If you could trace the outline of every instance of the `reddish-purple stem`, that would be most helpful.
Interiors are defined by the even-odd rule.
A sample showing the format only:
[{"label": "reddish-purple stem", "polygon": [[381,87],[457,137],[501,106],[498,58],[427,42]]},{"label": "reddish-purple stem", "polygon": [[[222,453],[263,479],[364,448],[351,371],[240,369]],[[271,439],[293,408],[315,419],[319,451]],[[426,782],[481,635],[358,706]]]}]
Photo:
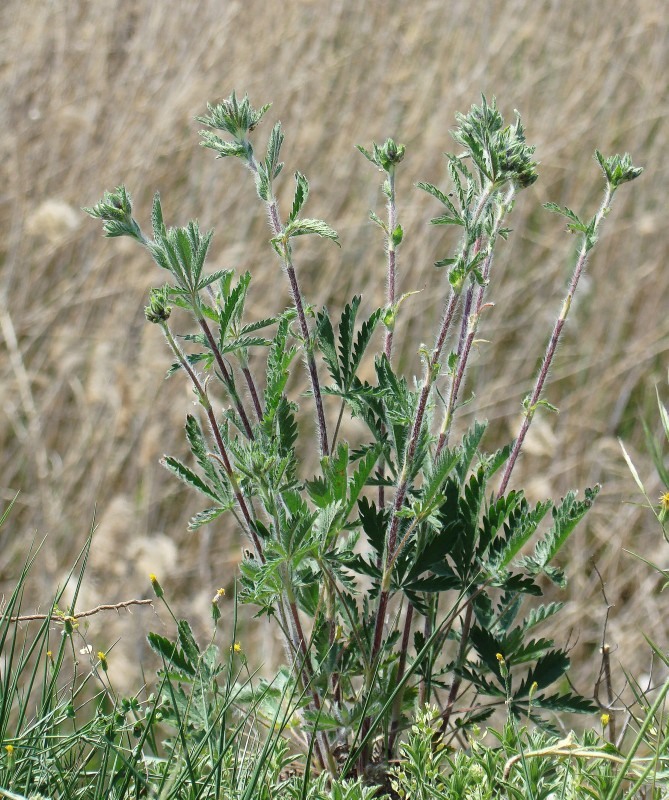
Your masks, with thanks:
[{"label": "reddish-purple stem", "polygon": [[249,389],[258,421],[262,420],[263,413],[254,379],[248,367],[246,365],[242,370]]},{"label": "reddish-purple stem", "polygon": [[227,367],[221,353],[206,321],[203,317],[199,316],[198,321],[207,339],[225,383],[234,403],[248,438],[253,440],[254,436],[246,412],[234,387],[234,379]]}]

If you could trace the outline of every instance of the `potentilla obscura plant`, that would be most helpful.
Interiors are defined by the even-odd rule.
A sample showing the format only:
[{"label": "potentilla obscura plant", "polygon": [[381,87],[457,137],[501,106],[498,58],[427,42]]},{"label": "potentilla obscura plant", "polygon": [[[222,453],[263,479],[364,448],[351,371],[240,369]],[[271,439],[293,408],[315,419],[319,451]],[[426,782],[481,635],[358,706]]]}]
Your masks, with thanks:
[{"label": "potentilla obscura plant", "polygon": [[[511,715],[544,724],[547,712],[590,712],[596,706],[559,684],[570,664],[567,652],[535,631],[561,609],[561,603],[541,603],[543,577],[562,587],[566,576],[553,560],[596,497],[599,487],[531,505],[520,490],[507,488],[534,413],[545,406],[544,385],[578,282],[618,187],[641,174],[628,157],[595,155],[605,182],[602,203],[591,219],[549,203],[580,241],[569,287],[546,348],[533,391],[523,402],[524,419],[515,440],[494,453],[480,449],[487,423],[477,420],[459,441],[451,434],[493,272],[494,248],[511,234],[506,222],[518,194],[537,180],[535,148],[527,144],[519,115],[507,125],[495,104],[485,100],[457,118],[454,153],[447,153],[448,187],[418,183],[442,207],[432,224],[456,226],[462,232],[456,249],[434,265],[443,270],[443,312],[428,345],[417,344],[423,364],[419,378],[401,375],[392,354],[406,288],[396,286],[397,262],[405,233],[398,219],[396,180],[406,149],[391,139],[359,151],[382,174],[387,216],[370,215],[383,234],[387,264],[385,305],[362,317],[360,296],[354,296],[339,313],[310,306],[300,289],[299,237],[313,235],[339,245],[339,237],[329,223],[303,215],[310,188],[306,176],[296,171],[293,207],[280,210],[273,187],[281,176],[282,125],[275,123],[262,155],[257,155],[256,130],[270,107],[255,108],[233,94],[202,117],[201,144],[221,158],[236,158],[247,168],[270,226],[270,244],[288,282],[292,304],[269,319],[248,319],[244,305],[252,295],[250,274],[205,270],[212,232],[201,232],[195,220],[182,227],[166,227],[159,195],[154,196],[150,235],[135,220],[129,192],[121,185],[87,213],[102,220],[105,235],[134,237],[169,276],[167,284],[152,290],[145,316],[161,329],[174,360],[170,371],[190,380],[201,411],[186,418],[186,435],[195,460],[190,465],[166,455],[164,466],[206,497],[207,507],[190,521],[193,529],[232,514],[246,543],[239,598],[274,619],[285,643],[285,678],[293,683],[308,757],[319,770],[350,775],[380,771],[398,755],[405,730],[420,708],[433,703],[435,747],[450,741],[506,704]],[[195,331],[178,337],[169,324],[174,308],[191,316]],[[306,369],[310,391],[298,398],[286,393],[293,372]],[[363,443],[343,439],[345,415],[364,424],[367,433]],[[320,458],[317,474],[305,474],[304,455],[317,448]],[[315,409],[314,441],[301,441],[300,430],[310,431]],[[327,414],[323,397],[336,397],[336,412]]]}]

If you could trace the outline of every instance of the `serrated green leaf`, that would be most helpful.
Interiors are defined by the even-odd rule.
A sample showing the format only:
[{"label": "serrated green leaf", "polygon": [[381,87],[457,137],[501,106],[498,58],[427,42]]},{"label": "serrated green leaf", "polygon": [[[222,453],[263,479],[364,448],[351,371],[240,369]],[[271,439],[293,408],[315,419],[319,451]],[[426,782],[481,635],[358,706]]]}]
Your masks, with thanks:
[{"label": "serrated green leaf", "polygon": [[194,515],[189,521],[188,530],[194,531],[218,518],[222,514],[234,506],[234,502],[231,501],[225,506],[210,507]]},{"label": "serrated green leaf", "polygon": [[218,270],[206,276],[199,281],[197,285],[197,291],[200,291],[216,281],[219,280],[227,274],[228,270]]},{"label": "serrated green leaf", "polygon": [[566,653],[560,650],[555,650],[547,653],[538,660],[521,683],[518,689],[514,694],[514,698],[520,698],[528,695],[531,687],[535,681],[539,690],[543,689],[561,678],[567,671],[570,664],[570,660]]},{"label": "serrated green leaf", "polygon": [[231,142],[223,140],[217,135],[209,131],[201,130],[199,134],[202,140],[199,144],[206,148],[214,150],[217,154],[217,158],[234,157],[246,157],[247,151],[241,143],[236,141]]},{"label": "serrated green leaf", "polygon": [[186,422],[185,429],[190,448],[198,463],[205,474],[215,484],[218,480],[218,475],[209,455],[209,451],[199,422],[195,416],[188,414]]},{"label": "serrated green leaf", "polygon": [[154,196],[151,217],[153,234],[154,239],[166,236],[166,229],[164,224],[159,192],[156,192]]},{"label": "serrated green leaf", "polygon": [[451,215],[443,214],[430,220],[430,224],[435,225],[453,225],[464,226],[465,224],[463,218],[457,217]]},{"label": "serrated green leaf", "polygon": [[316,219],[295,219],[288,224],[284,230],[284,236],[287,238],[293,238],[298,236],[314,234],[331,240],[339,246],[339,238],[337,233],[326,223],[322,220]]},{"label": "serrated green leaf", "polygon": [[393,246],[398,247],[401,243],[403,239],[404,232],[402,227],[399,223],[392,232],[390,237],[392,242]]},{"label": "serrated green leaf", "polygon": [[247,337],[239,336],[225,345],[220,350],[221,354],[225,354],[237,351],[241,349],[247,349],[251,347],[265,347],[270,345],[271,341],[263,337]]},{"label": "serrated green leaf", "polygon": [[545,203],[543,207],[550,212],[563,216],[569,221],[568,228],[574,232],[587,232],[587,225],[570,209],[566,207],[561,207],[557,204],[553,202]]},{"label": "serrated green leaf", "polygon": [[328,368],[329,373],[339,390],[343,387],[344,383],[339,364],[333,326],[327,308],[323,308],[323,310],[317,314],[316,337],[322,354]]},{"label": "serrated green leaf", "polygon": [[369,215],[370,220],[372,221],[380,227],[381,227],[384,233],[388,234],[388,227],[386,223],[381,220],[375,212],[371,211],[370,210]]},{"label": "serrated green leaf", "polygon": [[349,517],[348,516],[357,502],[361,492],[365,485],[377,462],[382,449],[381,445],[377,443],[373,447],[368,450],[359,462],[357,467],[348,483],[348,497],[345,517]]},{"label": "serrated green leaf", "polygon": [[279,160],[280,151],[284,138],[281,123],[277,122],[273,127],[268,140],[266,160],[267,174],[273,179],[279,174],[281,167]]},{"label": "serrated green leaf", "polygon": [[158,654],[166,663],[188,676],[195,677],[196,671],[193,665],[183,652],[180,651],[177,644],[162,636],[151,631],[147,636],[148,642],[152,650]]},{"label": "serrated green leaf", "polygon": [[437,268],[441,268],[455,264],[458,259],[456,258],[444,258],[437,261],[432,264]]},{"label": "serrated green leaf", "polygon": [[289,223],[294,221],[297,218],[300,211],[306,202],[309,192],[309,185],[306,177],[298,171],[295,171],[295,177],[296,185],[292,208],[289,218]]},{"label": "serrated green leaf", "polygon": [[538,502],[534,509],[530,510],[524,504],[509,520],[505,528],[505,541],[499,552],[491,560],[491,567],[495,570],[507,568],[537,530],[538,526],[552,505],[552,501]]},{"label": "serrated green leaf", "polygon": [[599,709],[591,700],[575,694],[570,693],[566,693],[561,695],[554,694],[547,697],[540,695],[535,695],[532,700],[532,705],[547,710],[554,712],[586,714],[593,714]]},{"label": "serrated green leaf", "polygon": [[487,428],[487,421],[475,421],[472,426],[463,437],[460,450],[460,457],[457,468],[458,480],[463,484],[472,462],[478,450],[478,448]]},{"label": "serrated green leaf", "polygon": [[369,162],[380,168],[378,161],[367,149],[360,145],[354,145]]},{"label": "serrated green leaf", "polygon": [[215,501],[219,501],[219,498],[214,490],[209,486],[195,473],[173,457],[165,456],[160,463],[167,469],[188,485],[196,489],[206,496]]},{"label": "serrated green leaf", "polygon": [[553,602],[532,607],[523,622],[523,627],[526,632],[533,627],[549,618],[559,612],[564,606],[564,602]]}]

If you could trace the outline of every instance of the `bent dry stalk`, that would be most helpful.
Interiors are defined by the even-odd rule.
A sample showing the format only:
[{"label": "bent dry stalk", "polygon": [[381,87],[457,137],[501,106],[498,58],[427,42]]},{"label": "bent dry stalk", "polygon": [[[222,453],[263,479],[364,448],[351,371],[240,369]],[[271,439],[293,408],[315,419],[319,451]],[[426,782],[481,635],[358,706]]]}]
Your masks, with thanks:
[{"label": "bent dry stalk", "polygon": [[[556,711],[590,712],[594,705],[575,692],[557,693],[551,687],[569,668],[568,654],[548,638],[536,638],[536,627],[560,610],[556,603],[536,603],[524,617],[519,614],[525,600],[542,595],[542,576],[564,587],[565,574],[551,563],[598,493],[595,486],[580,501],[572,491],[556,506],[549,500],[531,507],[521,491],[506,488],[532,416],[541,405],[545,379],[580,275],[617,187],[640,173],[628,157],[597,158],[606,180],[604,204],[589,223],[554,205],[583,243],[565,305],[550,341],[534,392],[526,402],[525,424],[514,444],[488,455],[480,448],[487,424],[478,421],[453,445],[452,427],[490,282],[494,280],[493,257],[518,194],[537,179],[534,148],[527,144],[519,115],[510,125],[486,98],[456,119],[457,154],[446,154],[449,190],[419,183],[443,208],[432,224],[452,226],[462,234],[454,252],[435,264],[447,273],[447,298],[432,348],[420,347],[424,368],[418,387],[412,389],[391,363],[402,303],[412,293],[398,290],[397,258],[406,233],[398,222],[397,177],[406,149],[392,139],[361,152],[383,175],[388,218],[370,217],[383,230],[386,255],[386,304],[364,317],[362,298],[356,295],[336,317],[323,307],[310,325],[294,261],[298,236],[314,235],[339,243],[337,234],[325,221],[301,216],[310,191],[307,177],[296,171],[293,203],[287,217],[281,216],[273,187],[284,167],[279,158],[284,136],[279,122],[270,130],[264,156],[256,156],[256,130],[270,107],[255,108],[234,94],[203,115],[202,145],[221,158],[239,158],[251,173],[272,233],[271,243],[288,278],[292,307],[268,319],[244,322],[249,273],[236,280],[231,270],[203,273],[212,233],[201,234],[195,221],[182,228],[165,228],[159,196],[154,197],[151,239],[140,231],[126,188],[120,187],[87,212],[102,220],[106,236],[130,236],[145,246],[171,283],[152,291],[146,318],[160,325],[176,361],[170,372],[184,372],[192,383],[210,432],[206,435],[197,418],[189,415],[185,432],[198,469],[166,456],[165,466],[205,497],[209,506],[190,520],[191,529],[212,523],[229,510],[254,545],[255,557],[245,556],[240,566],[240,600],[279,620],[298,696],[306,752],[313,753],[320,769],[336,773],[341,752],[348,773],[377,770],[372,742],[378,735],[386,758],[394,758],[420,701],[440,703],[439,735],[479,724],[499,706],[518,716]],[[314,441],[305,441],[298,423],[301,407],[286,391],[298,350],[305,356],[317,423]],[[179,343],[166,324],[172,305],[187,311],[195,319],[196,331]],[[368,434],[353,443],[340,437],[345,411],[364,425]],[[339,397],[338,417],[330,438],[322,397]],[[317,475],[305,477],[302,454],[317,447],[321,457]],[[212,398],[219,387],[231,405],[217,414]],[[245,399],[236,390],[235,376],[241,374],[249,391]],[[371,357],[378,325],[386,330],[377,352]],[[372,360],[375,379],[363,379],[361,367]],[[264,383],[253,377],[264,350]],[[492,480],[504,468],[499,491],[491,491]],[[328,375],[318,375],[317,353]]]}]

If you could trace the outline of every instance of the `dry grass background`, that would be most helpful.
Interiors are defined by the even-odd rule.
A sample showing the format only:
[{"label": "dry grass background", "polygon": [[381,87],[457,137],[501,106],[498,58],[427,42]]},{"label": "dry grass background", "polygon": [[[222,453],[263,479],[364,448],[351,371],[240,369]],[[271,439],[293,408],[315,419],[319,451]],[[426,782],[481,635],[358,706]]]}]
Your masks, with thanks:
[{"label": "dry grass background", "polygon": [[[182,610],[198,615],[219,583],[229,582],[240,547],[229,527],[187,535],[186,522],[199,503],[157,465],[162,452],[186,455],[181,426],[193,400],[181,381],[162,382],[169,356],[157,331],[143,320],[147,289],[164,279],[142,251],[124,240],[102,240],[99,226],[78,211],[122,181],[131,189],[139,218],[147,223],[152,193],[161,190],[167,223],[183,224],[192,216],[216,230],[211,267],[249,268],[254,275],[252,311],[260,315],[288,299],[251,183],[237,163],[217,162],[197,145],[195,115],[236,88],[256,105],[272,101],[269,119],[284,121],[286,176],[299,167],[311,180],[310,215],[326,218],[342,235],[342,251],[322,243],[301,246],[296,260],[308,300],[334,307],[360,290],[368,309],[383,302],[383,252],[366,212],[381,205],[377,176],[352,146],[392,136],[408,145],[398,181],[400,217],[406,232],[401,257],[401,289],[425,289],[405,304],[401,323],[402,357],[408,374],[440,311],[443,276],[429,265],[447,252],[448,234],[425,225],[436,205],[412,186],[418,179],[445,185],[444,158],[456,110],[466,111],[482,92],[496,96],[505,116],[519,108],[541,163],[539,182],[521,196],[512,219],[517,231],[498,254],[486,339],[471,372],[477,395],[460,422],[477,413],[492,420],[491,441],[510,435],[563,293],[573,245],[557,218],[539,209],[549,199],[594,214],[602,188],[592,151],[629,151],[647,173],[620,193],[572,313],[547,394],[562,413],[541,419],[514,478],[533,496],[559,497],[567,488],[604,482],[604,495],[569,547],[570,600],[557,637],[572,640],[578,688],[588,693],[596,676],[605,607],[593,562],[604,578],[612,608],[608,637],[620,661],[639,675],[649,667],[642,629],[666,646],[664,603],[656,575],[623,551],[631,548],[667,566],[669,553],[648,513],[622,501],[638,498],[615,439],[622,435],[654,494],[659,492],[643,449],[641,417],[654,421],[654,384],[666,387],[669,339],[666,203],[668,135],[669,24],[661,3],[581,0],[487,0],[226,2],[5,0],[0,9],[0,232],[0,489],[3,505],[20,489],[17,509],[0,535],[0,579],[7,590],[34,532],[47,537],[34,590],[36,603],[44,603],[83,543],[96,508],[98,527],[81,606],[148,595],[147,572],[156,571]],[[139,610],[133,620],[91,629],[97,651],[123,635],[117,651],[136,663],[147,625],[155,623]],[[281,184],[287,204],[292,181]]]}]

